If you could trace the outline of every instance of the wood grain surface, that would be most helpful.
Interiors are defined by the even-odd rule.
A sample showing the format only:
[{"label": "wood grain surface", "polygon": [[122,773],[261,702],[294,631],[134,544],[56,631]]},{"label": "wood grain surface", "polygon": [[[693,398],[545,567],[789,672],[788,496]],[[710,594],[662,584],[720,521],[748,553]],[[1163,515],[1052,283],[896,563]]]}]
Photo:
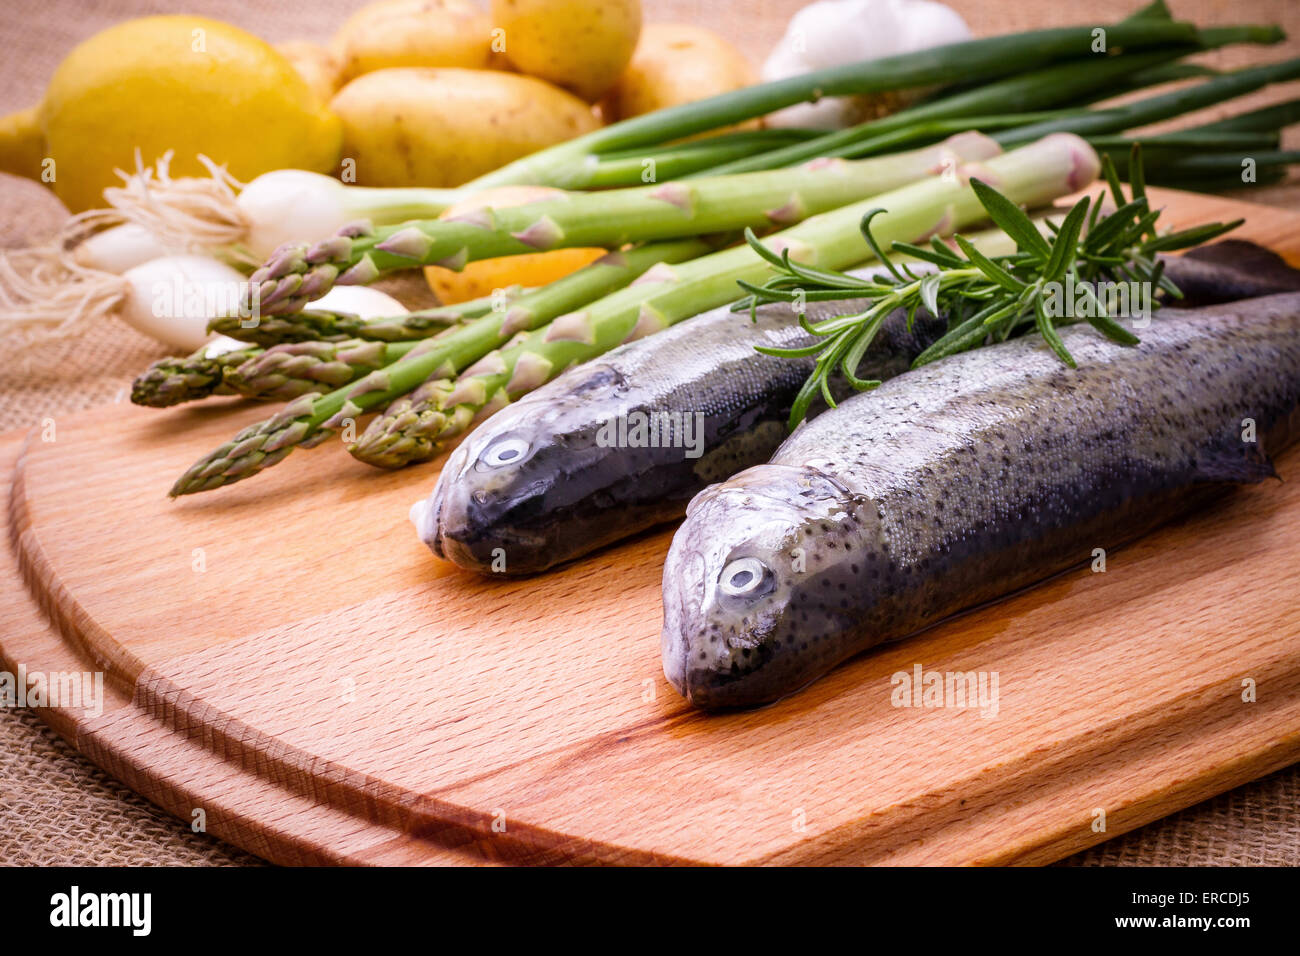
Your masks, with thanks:
[{"label": "wood grain surface", "polygon": [[[1104,575],[1082,569],[847,664],[802,694],[760,711],[712,717],[691,711],[663,680],[658,660],[659,576],[670,532],[652,533],[531,582],[475,577],[432,559],[405,521],[408,506],[432,487],[436,467],[381,474],[354,462],[336,445],[298,454],[265,475],[211,494],[169,502],[165,491],[182,468],[265,409],[224,401],[162,412],[121,405],[50,422],[3,443],[0,460],[7,486],[0,657],[8,671],[104,671],[110,695],[100,716],[49,707],[41,714],[91,759],[159,805],[259,855],[278,862],[409,863],[1034,863],[1051,861],[1300,759],[1300,596],[1293,579],[1300,548],[1300,489],[1294,481],[1239,489],[1207,511],[1110,555]],[[998,673],[999,711],[892,707],[891,674],[925,670]],[[1160,191],[1174,225],[1245,214],[1242,234],[1300,258],[1300,216],[1221,200]],[[1278,461],[1285,478],[1300,470],[1300,453]],[[1243,680],[1256,686],[1256,700],[1243,702]]]}]

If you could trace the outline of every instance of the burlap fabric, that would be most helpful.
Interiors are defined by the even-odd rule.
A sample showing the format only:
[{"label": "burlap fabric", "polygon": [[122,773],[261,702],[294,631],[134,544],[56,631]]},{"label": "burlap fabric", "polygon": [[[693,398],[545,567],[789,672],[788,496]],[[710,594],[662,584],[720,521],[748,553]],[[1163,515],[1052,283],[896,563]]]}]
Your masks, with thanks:
[{"label": "burlap fabric", "polygon": [[[170,864],[251,865],[259,860],[212,837],[197,835],[84,760],[29,712],[0,709],[0,863],[131,865]],[[307,4],[246,0],[110,0],[45,0],[37,17],[23,4],[5,4],[0,12],[0,49],[6,50],[0,109],[7,112],[35,101],[59,58],[78,41],[120,18],[178,10],[224,18],[272,40],[325,38],[361,0],[316,0]],[[1300,767],[1292,767],[1070,858],[1068,864],[1179,865],[1300,865]],[[164,351],[161,347],[114,320],[93,327],[74,340],[33,350],[23,368],[0,371],[0,432],[31,425],[47,415],[124,400],[131,377]],[[642,0],[650,19],[695,22],[718,30],[742,45],[755,61],[762,58],[802,0]],[[1103,23],[1135,7],[1139,0],[1095,0],[1085,12],[1051,0],[948,0],[980,34],[1059,24],[1085,14]],[[65,214],[58,202],[36,184],[0,175],[0,245],[20,245],[46,237]],[[1300,5],[1291,0],[1170,0],[1177,13],[1202,22],[1280,22],[1300,38]],[[1222,67],[1300,55],[1300,41],[1276,49],[1223,51],[1210,61]],[[1247,192],[1244,198],[1300,209],[1300,184]],[[1248,99],[1245,106],[1300,95],[1300,83]],[[396,293],[410,299],[418,285],[406,285]]]}]

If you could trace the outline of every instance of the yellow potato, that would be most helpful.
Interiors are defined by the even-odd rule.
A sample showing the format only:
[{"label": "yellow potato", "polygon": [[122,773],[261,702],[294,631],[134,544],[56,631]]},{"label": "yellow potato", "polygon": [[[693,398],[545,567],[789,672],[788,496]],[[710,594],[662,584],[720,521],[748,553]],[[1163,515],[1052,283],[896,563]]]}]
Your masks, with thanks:
[{"label": "yellow potato", "polygon": [[[587,265],[605,253],[603,248],[573,248],[480,260],[468,263],[461,272],[435,266],[425,267],[425,277],[442,304],[452,304],[491,295],[496,289],[505,289],[515,285],[528,288],[541,286],[567,275]],[[484,190],[444,211],[440,218],[454,218],[487,206],[499,207],[514,206],[565,195],[562,190],[540,186],[504,186]]]},{"label": "yellow potato", "polygon": [[492,0],[493,24],[502,30],[505,57],[521,72],[541,78],[572,91],[590,102],[595,101],[614,84],[631,59],[641,27],[640,0],[606,0],[594,3],[589,0]]},{"label": "yellow potato", "polygon": [[700,27],[683,24],[648,24],[643,30],[640,42],[629,66],[602,102],[602,114],[608,123],[738,89],[756,82],[757,74],[741,52],[716,33]]},{"label": "yellow potato", "polygon": [[288,60],[323,102],[328,102],[337,91],[341,77],[340,65],[338,60],[331,51],[317,44],[302,40],[276,44],[275,49]]},{"label": "yellow potato", "polygon": [[357,77],[338,93],[330,105],[343,124],[345,174],[352,160],[359,185],[454,187],[520,157],[587,132],[598,125],[590,106],[573,96],[538,79],[511,74],[477,70],[404,68],[383,70]]},{"label": "yellow potato", "polygon": [[342,63],[343,78],[347,80],[377,70],[401,67],[452,67],[476,69],[488,69],[492,26],[486,14],[470,0],[382,0],[362,8],[344,23],[331,44]]}]

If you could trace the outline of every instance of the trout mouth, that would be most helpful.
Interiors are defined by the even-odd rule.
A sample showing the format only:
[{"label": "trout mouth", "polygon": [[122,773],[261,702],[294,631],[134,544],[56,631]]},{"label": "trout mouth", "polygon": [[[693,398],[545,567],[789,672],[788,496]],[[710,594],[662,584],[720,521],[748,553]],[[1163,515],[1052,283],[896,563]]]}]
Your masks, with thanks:
[{"label": "trout mouth", "polygon": [[497,572],[526,574],[535,572],[545,556],[549,539],[545,532],[530,527],[542,505],[546,488],[544,482],[530,482],[506,494],[496,493],[470,481],[436,489],[425,520],[432,528],[431,539],[426,539],[436,554],[462,567],[481,570],[490,567]]},{"label": "trout mouth", "polygon": [[670,564],[666,562],[663,601],[664,619],[661,635],[661,659],[665,677],[678,693],[691,700],[688,678],[691,649],[687,636],[692,626],[688,623],[698,620],[702,595],[695,588],[676,587],[678,581],[694,581],[702,577],[705,564],[704,555],[687,548],[677,560],[679,565],[671,575],[669,571]]},{"label": "trout mouth", "polygon": [[662,663],[669,682],[693,705],[708,710],[746,708],[770,703],[787,693],[792,682],[803,683],[800,674],[810,654],[819,658],[834,641],[822,639],[831,632],[821,614],[802,604],[810,578],[822,578],[824,562],[837,560],[834,549],[810,547],[811,534],[835,533],[843,517],[855,508],[856,499],[844,486],[816,468],[767,464],[752,468],[697,495],[672,543],[663,573],[664,625],[661,640]]},{"label": "trout mouth", "polygon": [[535,536],[515,525],[526,522],[530,508],[536,508],[546,490],[545,483],[529,478],[533,446],[528,436],[511,431],[487,440],[471,440],[461,444],[449,457],[418,523],[422,538],[435,554],[462,567],[480,570],[500,565],[503,557],[508,568],[511,556],[530,555],[539,546]]}]

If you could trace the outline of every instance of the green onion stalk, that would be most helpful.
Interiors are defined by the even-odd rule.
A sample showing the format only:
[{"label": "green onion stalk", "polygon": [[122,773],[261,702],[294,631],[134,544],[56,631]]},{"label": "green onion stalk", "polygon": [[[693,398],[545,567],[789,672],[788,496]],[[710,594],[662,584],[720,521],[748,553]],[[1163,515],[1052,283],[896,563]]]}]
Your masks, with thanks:
[{"label": "green onion stalk", "polygon": [[[1255,183],[1260,171],[1281,170],[1300,162],[1300,151],[1269,149],[1239,150],[1187,154],[1163,160],[1154,173],[1150,169],[1145,172],[1147,181],[1172,186],[1181,186],[1186,183],[1213,181],[1227,187],[1241,187]],[[1127,180],[1130,176],[1131,162],[1128,152],[1123,150],[1108,151],[1121,178]],[[1140,140],[1145,150],[1150,145],[1148,140]]]},{"label": "green onion stalk", "polygon": [[717,176],[786,167],[821,156],[856,157],[887,152],[913,142],[936,129],[978,129],[984,132],[1001,125],[1027,125],[1017,114],[1037,114],[1046,109],[1075,104],[1087,95],[1108,92],[1120,81],[1191,52],[1196,47],[1176,47],[1122,55],[1093,57],[1093,62],[1069,61],[933,100],[811,140],[771,150],[715,167]]},{"label": "green onion stalk", "polygon": [[[1015,115],[1068,105],[1078,106],[1094,100],[1187,76],[1187,66],[1170,62],[1187,55],[1235,43],[1275,43],[1283,37],[1276,28],[1247,26],[1203,30],[1197,43],[1128,54],[1102,55],[1060,63],[940,97],[893,114],[810,140],[771,150],[708,170],[711,176],[787,166],[818,156],[858,157],[872,155],[915,141],[916,128],[935,121],[970,118],[964,128],[988,131],[991,117],[1003,125],[1015,123]],[[1028,142],[1038,137],[1030,136],[1017,142]]]},{"label": "green onion stalk", "polygon": [[1300,78],[1300,57],[1276,63],[1242,69],[1212,77],[1192,86],[1113,107],[1049,120],[995,133],[993,137],[1006,146],[1016,146],[1054,132],[1070,132],[1081,136],[1106,135],[1161,121],[1256,91],[1271,83],[1291,81]]},{"label": "green onion stalk", "polygon": [[[862,95],[946,85],[989,81],[1055,65],[1066,59],[1101,60],[1094,53],[1097,25],[1037,30],[934,47],[910,53],[842,65],[745,88],[621,121],[513,162],[466,185],[473,189],[512,184],[544,184],[574,189],[584,188],[602,153],[652,147],[761,116],[795,104],[827,96]],[[1193,24],[1169,20],[1163,16],[1144,16],[1103,27],[1107,49],[1130,51],[1192,46],[1200,43],[1201,34]],[[1281,39],[1275,27],[1244,28],[1256,36]]]}]

